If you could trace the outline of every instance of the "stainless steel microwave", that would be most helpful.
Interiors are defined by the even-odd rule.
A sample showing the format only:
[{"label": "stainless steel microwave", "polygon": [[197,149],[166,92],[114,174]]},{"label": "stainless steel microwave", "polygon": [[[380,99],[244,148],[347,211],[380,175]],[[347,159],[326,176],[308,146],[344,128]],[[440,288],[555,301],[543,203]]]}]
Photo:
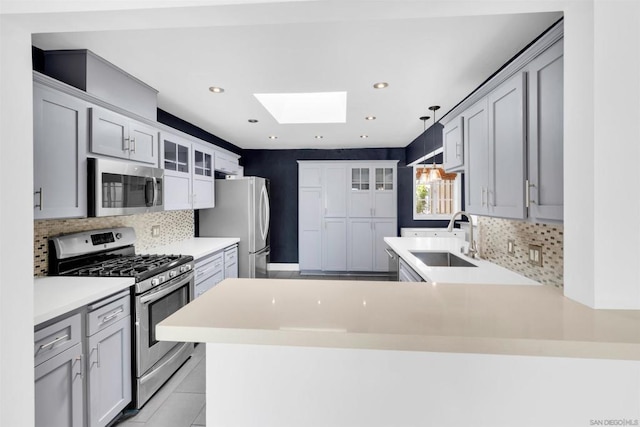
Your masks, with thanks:
[{"label": "stainless steel microwave", "polygon": [[120,215],[163,211],[164,170],[162,169],[121,161],[98,158],[88,158],[88,215],[96,217]]}]

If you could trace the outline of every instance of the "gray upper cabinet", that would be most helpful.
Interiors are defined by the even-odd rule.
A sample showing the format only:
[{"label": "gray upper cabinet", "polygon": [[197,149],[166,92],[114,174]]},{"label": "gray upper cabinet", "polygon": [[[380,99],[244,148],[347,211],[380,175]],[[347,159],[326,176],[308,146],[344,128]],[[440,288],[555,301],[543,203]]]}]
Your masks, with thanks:
[{"label": "gray upper cabinet", "polygon": [[[465,172],[465,210],[472,214],[544,222],[561,222],[563,218],[563,26],[561,21],[538,39],[525,51],[493,76],[490,81],[472,93],[452,110],[444,123],[443,134],[444,168],[449,171]],[[459,146],[461,140],[463,148],[461,157]]]},{"label": "gray upper cabinet", "polygon": [[445,125],[443,129],[443,166],[446,171],[451,172],[464,171],[464,149],[463,136],[464,118],[460,115]]},{"label": "gray upper cabinet", "polygon": [[465,185],[466,190],[465,195],[465,210],[470,213],[482,215],[483,214],[488,214],[487,197],[489,174],[489,145],[488,122],[488,110],[486,97],[464,112],[464,138],[466,162]]},{"label": "gray upper cabinet", "polygon": [[518,73],[494,90],[486,97],[464,112],[464,132],[467,160],[467,172],[465,176],[465,184],[467,188],[465,210],[473,214],[522,219],[526,215],[524,199],[525,165],[524,90],[525,73]]},{"label": "gray upper cabinet", "polygon": [[41,219],[87,217],[86,151],[88,134],[87,125],[87,103],[81,100],[34,82],[34,219]]},{"label": "gray upper cabinet", "polygon": [[488,202],[491,213],[496,216],[500,217],[520,219],[525,218],[526,214],[524,199],[525,166],[525,124],[524,119],[525,103],[525,73],[518,73],[495,90],[488,96],[489,118],[489,187]]},{"label": "gray upper cabinet", "polygon": [[563,58],[563,41],[560,40],[530,63],[528,67],[529,79],[528,113],[529,127],[529,167],[528,194],[529,218],[538,221],[562,221],[563,217]]},{"label": "gray upper cabinet", "polygon": [[152,127],[136,121],[120,114],[95,106],[90,109],[91,122],[90,135],[90,149],[92,153],[158,165],[158,131]]}]

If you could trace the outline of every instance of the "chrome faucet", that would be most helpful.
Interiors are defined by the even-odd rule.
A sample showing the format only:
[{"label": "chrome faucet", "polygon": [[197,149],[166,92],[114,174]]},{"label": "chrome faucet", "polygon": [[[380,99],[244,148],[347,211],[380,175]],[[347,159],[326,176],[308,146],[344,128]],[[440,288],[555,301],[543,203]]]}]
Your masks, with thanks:
[{"label": "chrome faucet", "polygon": [[464,254],[472,258],[477,258],[478,253],[474,239],[473,228],[473,224],[472,219],[470,215],[464,211],[459,211],[454,213],[450,220],[447,230],[450,232],[453,230],[455,219],[459,216],[465,215],[468,218],[470,226],[469,242],[468,251]]}]

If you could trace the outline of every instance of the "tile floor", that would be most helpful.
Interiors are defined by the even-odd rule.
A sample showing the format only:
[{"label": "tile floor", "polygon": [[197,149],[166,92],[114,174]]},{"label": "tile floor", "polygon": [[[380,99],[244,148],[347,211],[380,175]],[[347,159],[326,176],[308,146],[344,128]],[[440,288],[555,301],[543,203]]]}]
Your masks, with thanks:
[{"label": "tile floor", "polygon": [[[191,357],[147,403],[135,416],[123,417],[110,427],[192,427],[205,426],[205,345],[198,345]],[[300,275],[298,271],[270,271],[270,278],[276,279],[353,280],[387,281],[389,277],[382,275]]]}]

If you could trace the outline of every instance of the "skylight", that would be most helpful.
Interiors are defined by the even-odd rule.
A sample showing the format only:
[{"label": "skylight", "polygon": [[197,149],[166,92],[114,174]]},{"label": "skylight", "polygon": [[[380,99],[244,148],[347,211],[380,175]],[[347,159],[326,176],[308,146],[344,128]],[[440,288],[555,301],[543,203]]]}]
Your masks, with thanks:
[{"label": "skylight", "polygon": [[253,94],[257,99],[274,118],[279,124],[306,124],[329,123],[346,123],[346,116],[347,92],[316,92],[314,93],[283,93]]}]

